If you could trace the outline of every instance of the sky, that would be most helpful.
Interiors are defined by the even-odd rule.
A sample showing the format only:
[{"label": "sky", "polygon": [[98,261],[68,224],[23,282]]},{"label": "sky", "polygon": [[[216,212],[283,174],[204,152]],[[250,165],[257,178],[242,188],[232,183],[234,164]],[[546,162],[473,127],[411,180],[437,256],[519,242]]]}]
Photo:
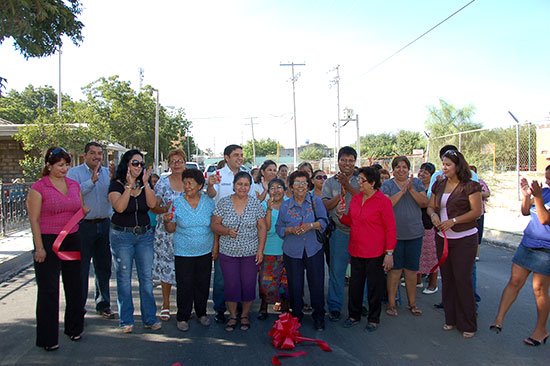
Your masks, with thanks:
[{"label": "sky", "polygon": [[[75,99],[83,98],[81,88],[99,78],[117,75],[139,89],[139,67],[144,69],[144,83],[159,89],[161,105],[183,108],[193,124],[192,133],[200,148],[220,153],[227,144],[251,141],[250,117],[254,117],[255,139],[271,138],[290,148],[294,146],[294,129],[291,68],[279,64],[292,62],[306,65],[296,67],[296,120],[298,145],[315,142],[336,146],[334,124],[338,118],[337,89],[331,82],[336,75],[335,66],[340,65],[340,111],[350,107],[359,117],[360,135],[405,130],[423,131],[429,105],[438,105],[441,98],[457,107],[476,106],[475,121],[488,128],[513,125],[509,110],[521,121],[550,122],[550,0],[477,0],[428,34],[373,70],[374,66],[471,1],[469,0],[315,0],[291,0],[131,1],[83,0],[84,42],[78,48],[66,39],[62,55],[62,91]],[[8,80],[7,89],[21,90],[28,84],[58,86],[58,56],[26,60],[14,48],[10,39],[0,45],[0,73]],[[352,122],[341,129],[340,146],[351,144],[356,141],[356,127]]]}]

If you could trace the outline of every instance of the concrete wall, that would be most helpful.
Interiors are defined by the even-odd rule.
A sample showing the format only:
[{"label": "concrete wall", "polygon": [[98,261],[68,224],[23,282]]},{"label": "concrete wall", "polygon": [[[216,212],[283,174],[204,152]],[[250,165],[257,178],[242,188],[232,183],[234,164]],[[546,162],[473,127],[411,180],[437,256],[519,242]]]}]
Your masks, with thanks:
[{"label": "concrete wall", "polygon": [[21,148],[21,144],[10,137],[0,137],[0,178],[2,181],[7,183],[12,181],[13,179],[22,177],[22,170],[18,161],[24,158],[25,154]]}]

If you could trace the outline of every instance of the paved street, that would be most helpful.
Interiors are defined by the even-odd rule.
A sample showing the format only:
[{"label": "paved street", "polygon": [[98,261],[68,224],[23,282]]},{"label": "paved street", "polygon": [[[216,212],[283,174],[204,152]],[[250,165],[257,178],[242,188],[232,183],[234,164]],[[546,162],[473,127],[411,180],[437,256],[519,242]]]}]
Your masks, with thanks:
[{"label": "paved street", "polygon": [[[404,305],[399,307],[399,317],[391,318],[383,314],[379,330],[371,334],[364,331],[365,319],[360,326],[349,329],[342,328],[343,319],[337,323],[327,322],[326,332],[314,332],[310,317],[304,318],[302,332],[305,337],[324,339],[333,348],[333,353],[324,352],[314,345],[305,343],[299,344],[295,351],[307,351],[308,355],[292,359],[282,359],[283,365],[437,365],[441,364],[500,365],[547,365],[550,355],[550,344],[535,348],[524,345],[522,339],[529,335],[534,325],[536,312],[530,281],[522,291],[507,317],[503,332],[497,335],[487,330],[496,310],[501,291],[508,278],[512,254],[511,250],[485,245],[481,252],[481,260],[478,264],[478,281],[482,301],[479,311],[478,332],[472,340],[464,340],[458,331],[445,332],[440,329],[444,321],[442,311],[431,306],[440,300],[440,294],[422,295],[418,289],[418,304],[425,314],[416,318],[407,312]],[[176,329],[175,318],[163,324],[163,329],[156,332],[142,329],[139,317],[139,304],[136,300],[136,331],[132,334],[122,334],[118,328],[118,320],[106,320],[93,313],[92,299],[88,303],[85,332],[81,342],[71,342],[65,335],[60,335],[60,351],[47,353],[35,346],[34,314],[36,295],[34,272],[32,267],[0,285],[0,335],[0,365],[77,365],[81,364],[104,365],[124,364],[143,365],[171,365],[178,362],[185,366],[202,365],[268,365],[277,352],[270,344],[268,333],[275,319],[274,314],[265,322],[254,320],[250,331],[225,332],[221,326],[214,323],[207,329],[192,320],[190,332],[182,333]],[[156,288],[155,294],[160,305],[160,288]],[[213,321],[213,313],[210,302],[209,311]],[[139,299],[136,287],[134,299]]]}]

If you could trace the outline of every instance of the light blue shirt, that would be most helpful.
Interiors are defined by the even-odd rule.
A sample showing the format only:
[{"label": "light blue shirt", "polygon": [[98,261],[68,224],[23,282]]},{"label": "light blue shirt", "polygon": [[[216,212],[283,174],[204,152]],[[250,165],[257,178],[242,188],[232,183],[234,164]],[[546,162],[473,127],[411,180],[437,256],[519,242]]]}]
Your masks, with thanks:
[{"label": "light blue shirt", "polygon": [[78,182],[80,186],[85,205],[90,208],[90,212],[85,216],[85,220],[109,218],[112,212],[112,208],[108,198],[108,191],[110,183],[110,173],[108,168],[102,166],[99,171],[99,178],[94,184],[91,179],[93,172],[85,163],[72,168],[67,172],[67,177]]},{"label": "light blue shirt", "polygon": [[[443,170],[442,170],[435,172],[432,176],[430,181],[430,185],[429,185],[427,194],[428,198],[431,198],[433,184],[437,181],[437,177],[443,175]],[[472,175],[471,181],[479,182],[477,174],[472,170],[470,171]]]},{"label": "light blue shirt", "polygon": [[196,257],[211,253],[214,241],[214,235],[210,227],[212,214],[215,208],[214,200],[202,194],[196,209],[192,208],[183,196],[175,199],[173,204],[175,208],[173,221],[177,223],[174,238],[174,255],[186,257]]},{"label": "light blue shirt", "polygon": [[[274,256],[283,254],[282,245],[283,247],[283,240],[276,232],[276,228],[275,228],[278,218],[279,214],[279,210],[275,209],[271,209],[271,225],[270,229],[267,233],[266,243],[264,250],[264,255],[270,255]],[[267,202],[263,201],[262,205],[267,212]],[[284,197],[284,201],[288,199],[287,197]]]}]

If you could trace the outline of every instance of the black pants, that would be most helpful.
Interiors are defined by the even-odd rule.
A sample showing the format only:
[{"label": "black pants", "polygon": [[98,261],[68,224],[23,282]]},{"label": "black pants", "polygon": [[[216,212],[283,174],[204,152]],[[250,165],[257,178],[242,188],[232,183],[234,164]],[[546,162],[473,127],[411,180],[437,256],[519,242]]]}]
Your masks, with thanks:
[{"label": "black pants", "polygon": [[[59,321],[59,276],[61,272],[65,295],[66,305],[64,320],[65,326],[64,333],[70,336],[80,335],[83,331],[84,319],[84,312],[82,306],[82,287],[81,260],[61,261],[52,250],[52,246],[57,236],[53,234],[43,234],[42,239],[46,254],[45,262],[40,263],[34,262],[35,272],[38,290],[36,314],[37,320],[37,332],[36,345],[40,347],[53,346],[58,344]],[[62,244],[61,250],[72,251],[80,251],[80,237],[78,233],[68,234]]]},{"label": "black pants", "polygon": [[208,254],[196,257],[189,257],[175,256],[175,266],[177,289],[177,321],[188,321],[194,304],[195,312],[198,318],[206,315],[207,303],[209,295],[211,271],[212,267],[212,256],[209,252]]},{"label": "black pants", "polygon": [[311,303],[313,310],[312,316],[314,320],[324,320],[325,315],[324,302],[324,251],[320,249],[317,253],[310,257],[305,256],[304,251],[304,258],[299,259],[290,257],[285,254],[283,258],[285,267],[287,274],[290,299],[290,303],[292,310],[292,315],[301,319],[303,316],[303,300],[304,278],[304,270],[306,270]]},{"label": "black pants", "polygon": [[367,281],[369,314],[368,312],[368,322],[380,323],[381,304],[384,293],[385,283],[383,264],[384,255],[374,258],[367,258],[351,257],[351,276],[349,286],[349,296],[348,305],[349,317],[360,321],[365,285],[365,280]]}]

